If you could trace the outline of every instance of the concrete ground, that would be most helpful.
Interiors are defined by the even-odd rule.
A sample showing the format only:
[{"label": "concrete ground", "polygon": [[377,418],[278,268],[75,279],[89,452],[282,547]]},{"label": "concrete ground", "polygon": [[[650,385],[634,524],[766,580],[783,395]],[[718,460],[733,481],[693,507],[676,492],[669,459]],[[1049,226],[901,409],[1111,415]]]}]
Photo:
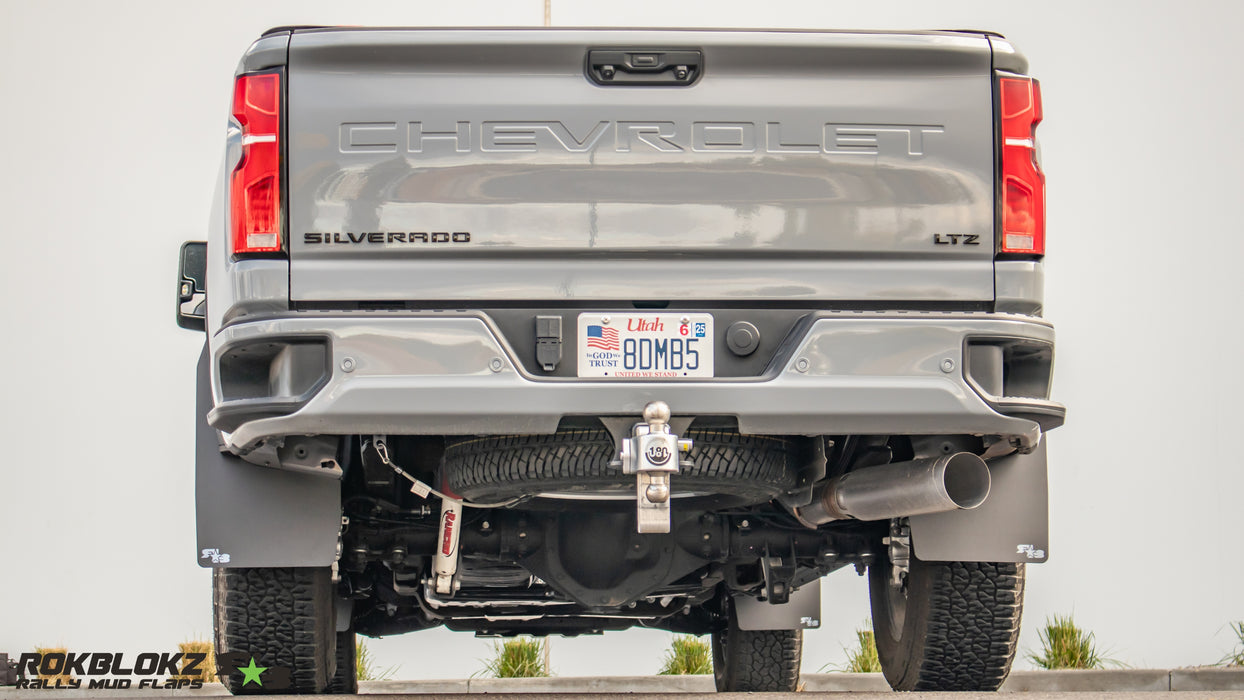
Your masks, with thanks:
[{"label": "concrete ground", "polygon": [[[743,696],[751,700],[770,700],[810,698],[841,698],[846,691],[804,691],[804,693],[691,693],[678,695],[679,700],[719,700],[725,696]],[[1244,690],[1214,691],[1164,691],[1159,697],[1180,700],[1244,700]],[[903,693],[902,700],[982,700],[999,698],[995,693]],[[591,693],[591,698],[598,700],[656,700],[670,697],[665,693]],[[1091,698],[1104,698],[1108,700],[1154,700],[1154,695],[1148,691],[1124,691],[1120,693],[1103,693],[1094,690]],[[547,693],[501,693],[489,696],[514,700],[564,700],[567,694]],[[1026,700],[1073,700],[1084,698],[1085,693],[1049,693],[1042,691],[1023,695]],[[480,694],[462,695],[385,695],[393,699],[477,700]],[[894,696],[891,690],[884,693],[851,693],[850,700],[893,700]],[[331,699],[332,695],[322,695],[315,698]]]},{"label": "concrete ground", "polygon": [[[483,695],[520,700],[561,700],[575,696],[637,700],[677,697],[681,700],[717,699],[711,676],[648,676],[640,677],[563,677],[520,679],[483,679],[361,682],[360,694],[393,698],[428,698],[434,700],[473,699]],[[1194,700],[1244,700],[1244,669],[1199,668],[1191,669],[1129,669],[1086,671],[1015,671],[1001,689],[1000,694],[1023,693],[1025,700],[1055,700],[1089,695],[1114,700],[1154,700],[1155,696]],[[894,697],[880,674],[803,674],[800,695],[785,693],[751,693],[746,696],[757,699],[841,695],[850,694],[851,700],[867,700]],[[157,691],[20,690],[0,687],[0,700],[32,700],[55,697],[64,699],[106,697],[115,700],[158,697],[199,698],[228,696],[218,683],[199,690]],[[904,693],[903,700],[998,698],[997,693]]]},{"label": "concrete ground", "polygon": [[[1024,700],[1077,700],[1088,697],[1110,700],[1156,700],[1161,697],[1176,700],[1244,700],[1244,691],[1167,691],[1156,693],[1149,691],[1084,691],[1078,692],[1040,691],[1025,693]],[[798,699],[812,697],[839,698],[848,696],[844,691],[807,691],[800,693],[679,693],[680,700],[719,700],[723,697],[744,697],[754,700]],[[902,696],[903,700],[985,700],[999,697],[994,693],[907,693]],[[424,693],[382,693],[383,697],[395,700],[474,700],[480,697],[479,693],[428,694]],[[620,692],[573,693],[574,696],[588,696],[600,700],[657,700],[670,697],[670,693]],[[489,693],[489,697],[512,700],[562,700],[568,696],[568,692],[554,693],[499,692]],[[72,695],[72,697],[106,697],[112,700],[132,700],[171,696],[167,694],[130,695],[109,692],[92,695]],[[53,697],[70,697],[74,691],[51,691],[54,695],[13,695],[12,692],[33,693],[50,691],[17,691],[0,689],[0,698]],[[850,692],[850,700],[887,700],[896,697],[892,692]],[[317,698],[328,700],[342,696],[265,696],[274,699]]]},{"label": "concrete ground", "polygon": [[[564,700],[569,696],[589,695],[599,699],[638,700],[665,698],[676,694],[679,700],[720,699],[720,694],[714,693],[712,676],[634,676],[630,678],[558,678],[431,680],[387,680],[360,684],[361,695],[383,695],[385,699],[424,698],[436,700],[475,699],[484,694],[517,700]],[[1193,700],[1244,700],[1244,669],[1199,668],[1195,669],[1128,669],[1080,671],[1015,671],[1001,688],[1000,694],[1023,693],[1025,700],[1054,700],[1090,694],[1095,698],[1118,700],[1170,698]],[[802,675],[800,696],[788,693],[748,693],[748,699],[796,698],[850,694],[851,700],[895,698],[880,674],[832,674]],[[200,690],[97,691],[79,690],[20,690],[0,687],[0,700],[20,700],[98,698],[113,700],[164,698],[217,698],[228,695],[222,685],[212,684]],[[904,693],[903,700],[935,699],[962,700],[999,697],[994,693]]]}]

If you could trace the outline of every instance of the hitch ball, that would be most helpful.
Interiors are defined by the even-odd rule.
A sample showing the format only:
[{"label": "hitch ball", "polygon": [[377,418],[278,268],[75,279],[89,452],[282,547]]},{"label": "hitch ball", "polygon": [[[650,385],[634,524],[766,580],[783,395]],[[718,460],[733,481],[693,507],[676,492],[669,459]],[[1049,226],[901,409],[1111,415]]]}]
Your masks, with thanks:
[{"label": "hitch ball", "polygon": [[663,401],[654,401],[648,403],[643,410],[643,415],[644,421],[650,424],[657,424],[668,423],[671,415],[671,411],[667,403]]}]

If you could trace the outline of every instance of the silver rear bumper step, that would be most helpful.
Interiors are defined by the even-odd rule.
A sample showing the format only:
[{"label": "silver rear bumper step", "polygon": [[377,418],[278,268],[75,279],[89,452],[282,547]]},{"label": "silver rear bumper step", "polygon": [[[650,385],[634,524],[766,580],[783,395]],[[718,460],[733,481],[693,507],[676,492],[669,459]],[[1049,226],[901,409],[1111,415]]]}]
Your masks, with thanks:
[{"label": "silver rear bumper step", "polygon": [[243,454],[265,440],[286,435],[349,434],[553,434],[563,417],[638,415],[651,400],[666,400],[682,416],[733,416],[746,434],[973,434],[1001,436],[1027,448],[1035,445],[1043,429],[1061,423],[1064,407],[1043,397],[989,396],[964,368],[969,342],[1054,344],[1053,327],[1039,319],[999,314],[839,313],[820,315],[798,342],[779,354],[773,371],[760,378],[663,381],[617,381],[535,377],[525,372],[486,315],[466,312],[398,314],[309,314],[236,324],[222,329],[212,341],[213,416],[229,413],[235,401],[224,401],[219,376],[221,355],[240,344],[315,337],[328,342],[325,375],[312,393],[290,406],[291,396],[272,396],[270,402],[287,404],[281,415],[261,410],[266,399],[247,398],[256,408],[255,419],[238,422],[224,440],[232,451]]}]

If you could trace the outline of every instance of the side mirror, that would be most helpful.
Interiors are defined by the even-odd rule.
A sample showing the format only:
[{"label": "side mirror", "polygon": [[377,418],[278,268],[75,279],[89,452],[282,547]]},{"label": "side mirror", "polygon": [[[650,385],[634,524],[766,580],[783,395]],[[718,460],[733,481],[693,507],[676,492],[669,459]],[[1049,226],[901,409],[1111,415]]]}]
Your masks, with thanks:
[{"label": "side mirror", "polygon": [[206,283],[207,243],[199,241],[188,241],[183,244],[180,251],[177,299],[177,324],[183,329],[206,331],[206,297],[207,287]]}]

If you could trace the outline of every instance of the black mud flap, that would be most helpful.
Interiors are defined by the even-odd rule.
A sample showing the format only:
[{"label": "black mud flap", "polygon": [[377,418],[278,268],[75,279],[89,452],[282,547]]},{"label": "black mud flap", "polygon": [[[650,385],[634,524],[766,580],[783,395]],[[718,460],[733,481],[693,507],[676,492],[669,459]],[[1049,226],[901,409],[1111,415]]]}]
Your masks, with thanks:
[{"label": "black mud flap", "polygon": [[206,345],[198,363],[196,408],[196,481],[197,559],[201,567],[319,567],[331,565],[335,560],[341,521],[340,498],[341,482],[334,478],[310,475],[256,466],[220,450],[217,432],[205,421],[212,404],[207,350]]},{"label": "black mud flap", "polygon": [[909,522],[915,556],[924,561],[954,561],[1042,563],[1048,559],[1048,488],[1045,437],[1035,450],[1027,455],[1015,454],[989,461],[991,484],[988,498],[978,508],[910,517]]},{"label": "black mud flap", "polygon": [[772,604],[751,596],[741,595],[734,596],[733,600],[737,616],[739,630],[779,630],[818,629],[821,623],[821,588],[819,579],[809,582],[792,592],[787,603],[781,604]]}]

